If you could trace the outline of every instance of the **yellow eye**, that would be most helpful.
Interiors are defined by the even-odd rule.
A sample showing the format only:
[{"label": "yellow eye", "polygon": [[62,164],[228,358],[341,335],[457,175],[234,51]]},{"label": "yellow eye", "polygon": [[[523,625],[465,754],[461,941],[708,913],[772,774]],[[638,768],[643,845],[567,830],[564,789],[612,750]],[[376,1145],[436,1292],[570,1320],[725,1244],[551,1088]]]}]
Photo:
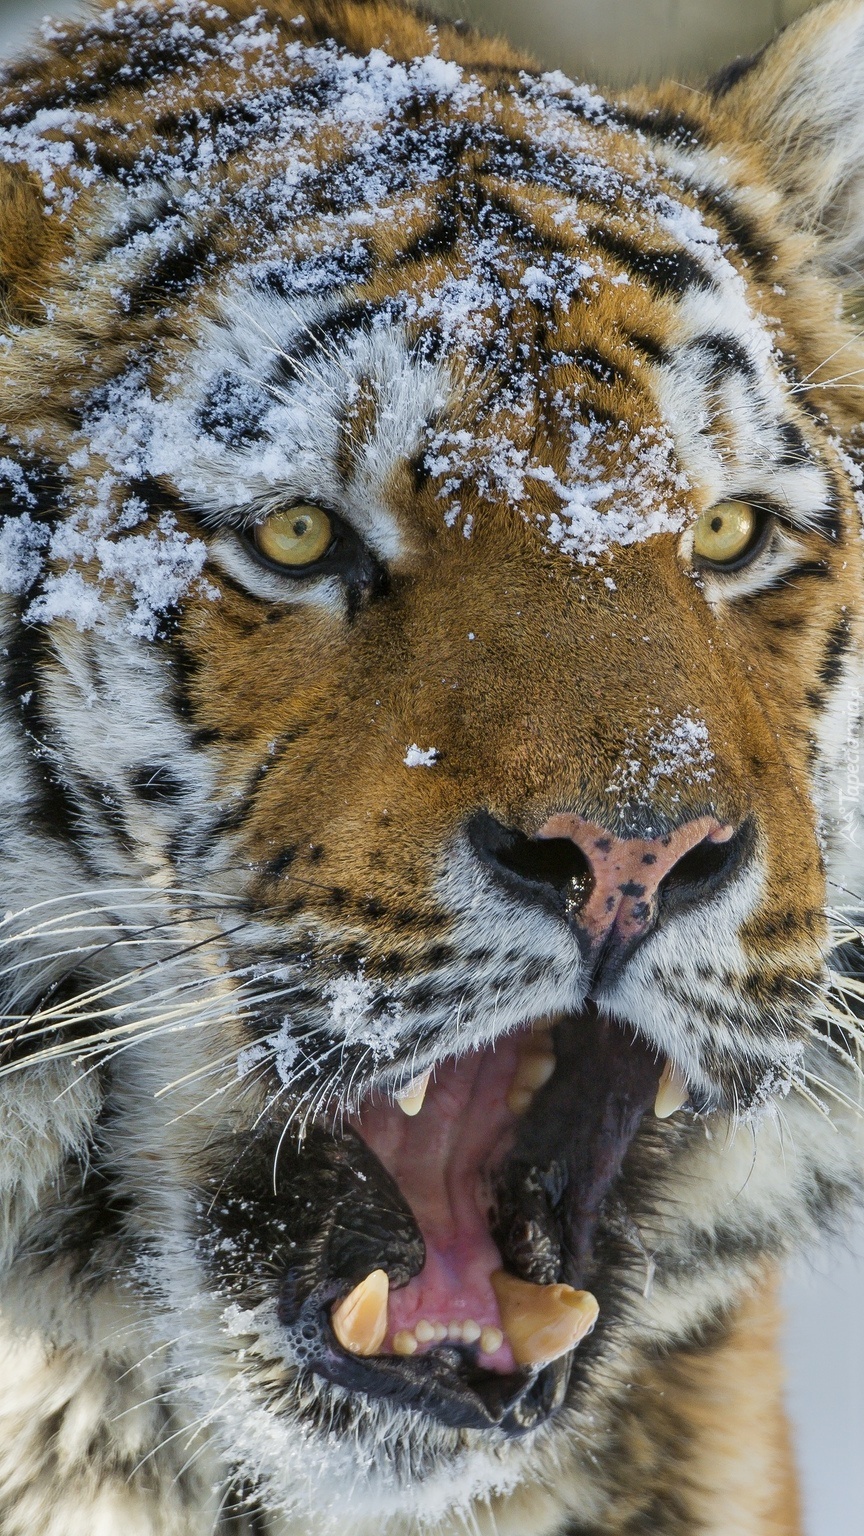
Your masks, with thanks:
[{"label": "yellow eye", "polygon": [[271,562],[293,569],[301,569],[315,563],[327,553],[334,536],[333,520],[322,508],[309,504],[300,504],[288,509],[276,511],[251,530],[255,547]]},{"label": "yellow eye", "polygon": [[755,543],[764,523],[758,511],[746,503],[738,501],[726,501],[718,504],[702,514],[694,526],[693,552],[696,557],[716,565],[731,565],[741,560]]}]

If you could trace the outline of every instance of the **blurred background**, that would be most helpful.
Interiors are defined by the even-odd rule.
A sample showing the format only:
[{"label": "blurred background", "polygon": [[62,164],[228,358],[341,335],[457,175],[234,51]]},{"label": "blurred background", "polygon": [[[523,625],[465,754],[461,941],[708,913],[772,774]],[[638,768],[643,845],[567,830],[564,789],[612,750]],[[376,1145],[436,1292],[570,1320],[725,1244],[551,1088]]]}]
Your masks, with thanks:
[{"label": "blurred background", "polygon": [[[811,0],[429,0],[430,7],[504,35],[539,58],[543,65],[610,86],[670,76],[694,84],[733,57],[757,50],[776,30],[810,7]],[[788,1277],[786,1347],[789,1401],[801,1470],[807,1536],[864,1536],[864,1227],[847,1242],[798,1264]],[[26,50],[29,34],[43,14],[68,15],[82,12],[84,5],[67,0],[0,0],[0,57]]]}]

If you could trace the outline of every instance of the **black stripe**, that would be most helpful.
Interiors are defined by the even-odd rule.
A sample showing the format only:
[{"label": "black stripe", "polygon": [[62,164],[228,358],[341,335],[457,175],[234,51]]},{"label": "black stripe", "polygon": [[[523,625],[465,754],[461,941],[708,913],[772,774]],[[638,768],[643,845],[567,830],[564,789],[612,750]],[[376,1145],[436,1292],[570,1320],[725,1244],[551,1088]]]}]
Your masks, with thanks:
[{"label": "black stripe", "polygon": [[223,832],[235,831],[242,827],[254,809],[255,803],[253,795],[248,789],[245,798],[235,800],[231,805],[226,807],[209,822],[198,842],[199,853],[206,852]]},{"label": "black stripe", "polygon": [[61,776],[56,766],[56,756],[50,749],[52,729],[44,709],[42,686],[54,659],[49,637],[43,626],[24,624],[19,613],[19,622],[6,651],[4,671],[7,696],[17,703],[21,722],[35,749],[29,752],[29,767],[38,790],[38,799],[34,810],[28,810],[28,820],[36,822],[41,832],[55,840],[61,841],[89,867],[82,847],[78,842],[81,826],[81,811],[70,786]]},{"label": "black stripe", "polygon": [[98,261],[130,244],[142,234],[152,234],[171,217],[178,212],[178,202],[168,192],[161,190],[148,200],[148,207],[139,209],[110,234],[95,242],[92,248],[92,259]]},{"label": "black stripe", "polygon": [[425,450],[420,450],[410,461],[408,465],[412,478],[412,483],[415,494],[419,494],[428,483],[431,477],[427,461],[427,455]]},{"label": "black stripe", "polygon": [[806,627],[807,621],[804,616],[797,614],[790,614],[769,618],[767,622],[775,630],[795,633]]},{"label": "black stripe", "polygon": [[796,423],[790,420],[784,420],[779,423],[778,431],[783,441],[784,447],[780,462],[785,467],[793,467],[813,464],[813,459],[809,447],[800,429]]},{"label": "black stripe", "polygon": [[186,787],[182,780],[164,765],[142,764],[130,772],[129,779],[130,787],[138,798],[148,803],[171,803],[183,795]]},{"label": "black stripe", "polygon": [[632,381],[628,373],[618,364],[589,346],[582,346],[570,359],[575,365],[583,369],[600,383],[610,386],[617,384],[629,385]]},{"label": "black stripe", "polygon": [[460,225],[452,199],[440,202],[436,218],[400,252],[396,259],[396,267],[420,260],[431,260],[451,254],[458,244],[461,232]]},{"label": "black stripe", "polygon": [[614,110],[614,124],[684,148],[699,148],[705,141],[705,128],[682,112],[658,107],[641,110],[618,103]]},{"label": "black stripe", "polygon": [[242,378],[236,371],[226,370],[211,381],[197,412],[197,425],[200,431],[227,447],[236,449],[251,446],[266,436],[263,420],[271,406],[271,399],[264,390],[253,381]]},{"label": "black stripe", "polygon": [[643,333],[630,331],[626,335],[627,342],[651,361],[660,364],[670,361],[670,355],[661,342]]},{"label": "black stripe", "polygon": [[338,87],[327,75],[291,81],[281,87],[185,110],[163,113],[150,124],[147,142],[137,145],[114,127],[113,133],[104,132],[76,147],[77,158],[97,167],[102,173],[132,188],[161,178],[176,180],[198,169],[201,142],[208,141],[216,151],[222,173],[253,144],[257,148],[279,133],[287,106],[320,115],[338,94]]},{"label": "black stripe", "polygon": [[668,251],[642,247],[626,237],[592,224],[587,233],[595,246],[620,262],[628,272],[646,281],[659,296],[673,295],[681,296],[694,289],[705,291],[714,287],[712,279],[703,267],[688,253],[680,249]]},{"label": "black stripe", "polygon": [[377,315],[381,312],[382,306],[363,301],[358,301],[334,311],[329,315],[308,325],[294,341],[286,346],[274,363],[270,376],[271,382],[282,385],[306,380],[301,364],[328,351],[331,346],[344,342],[349,338],[371,328]]},{"label": "black stripe", "polygon": [[0,456],[15,464],[21,475],[21,483],[17,484],[12,472],[0,470],[0,517],[16,517],[26,512],[32,520],[50,528],[54,527],[60,515],[60,505],[65,489],[63,475],[58,466],[45,459],[38,458],[23,450],[20,445],[0,436]]},{"label": "black stripe", "polygon": [[805,413],[813,421],[821,427],[829,428],[830,424],[828,416],[820,399],[816,398],[807,384],[798,381],[794,373],[790,377],[790,382],[797,385],[797,404]]},{"label": "black stripe", "polygon": [[[550,149],[543,144],[487,130],[478,141],[475,148],[482,156],[481,173],[486,176],[496,176],[525,185],[550,189],[606,209],[615,209],[626,191],[637,193],[637,187],[606,161],[600,160],[583,153],[567,157]],[[465,145],[459,157],[463,165],[473,145]]]},{"label": "black stripe", "polygon": [[829,632],[819,670],[819,676],[825,687],[833,687],[842,677],[844,659],[852,641],[852,633],[850,616],[843,613]]},{"label": "black stripe", "polygon": [[296,845],[288,845],[266,863],[265,872],[269,877],[278,878],[288,869],[295,860],[298,852]]},{"label": "black stripe", "polygon": [[748,56],[740,56],[710,77],[706,84],[706,89],[715,101],[721,99],[754,69],[759,65],[770,43]]},{"label": "black stripe", "polygon": [[[229,33],[217,11],[216,25],[201,7],[195,15],[195,36],[183,40],[163,25],[152,26],[152,14],[112,11],[112,30],[110,34],[98,23],[73,30],[70,36],[55,40],[51,53],[71,61],[77,73],[61,83],[55,75],[41,80],[37,72],[47,67],[38,60],[36,70],[28,59],[7,67],[3,84],[21,89],[21,96],[0,109],[0,125],[25,127],[40,110],[92,104],[110,96],[114,90],[133,90],[137,87],[153,87],[163,76],[178,72],[183,65],[208,63],[219,55],[206,44]],[[122,44],[122,63],[118,58],[118,44]]]},{"label": "black stripe", "polygon": [[824,506],[819,512],[817,520],[819,531],[835,545],[842,545],[844,537],[844,524],[840,492],[833,470],[827,466],[822,466],[824,474],[829,483],[829,493]]},{"label": "black stripe", "polygon": [[170,679],[170,701],[172,707],[184,722],[195,722],[195,712],[192,699],[193,686],[201,671],[201,662],[186,645],[180,629],[176,629],[169,637],[161,633],[156,642],[160,647]]},{"label": "black stripe", "polygon": [[204,276],[210,281],[223,262],[229,258],[229,252],[219,251],[217,240],[219,234],[229,221],[230,213],[224,209],[205,229],[198,231],[184,231],[171,249],[160,256],[121,293],[118,304],[125,316],[136,318],[154,306],[163,304],[168,297],[175,299],[181,297]]},{"label": "black stripe", "polygon": [[772,276],[775,251],[774,244],[760,231],[755,223],[735,202],[729,193],[705,194],[694,188],[702,206],[722,224],[724,231],[748,264],[760,279],[765,280]]},{"label": "black stripe", "polygon": [[777,577],[763,590],[767,591],[781,588],[809,578],[821,580],[831,577],[831,569],[827,560],[811,560],[800,561]]},{"label": "black stripe", "polygon": [[348,247],[327,247],[309,256],[265,262],[253,271],[250,278],[251,286],[257,291],[289,300],[311,289],[317,294],[368,280],[373,272],[373,252],[366,242],[355,238]]},{"label": "black stripe", "polygon": [[[737,605],[743,612],[757,607],[764,597],[782,592],[788,588],[797,584],[799,580],[813,579],[820,580],[830,578],[831,570],[827,560],[802,560],[786,571],[775,575],[762,586],[759,591],[743,595],[735,599]],[[793,630],[801,626],[790,623],[783,624],[778,620],[771,620],[772,627]]]},{"label": "black stripe", "polygon": [[707,333],[697,337],[688,344],[689,349],[697,351],[711,360],[712,368],[712,376],[714,381],[726,371],[734,371],[750,379],[756,376],[757,370],[751,358],[741,343],[732,335]]},{"label": "black stripe", "polygon": [[83,805],[89,806],[91,817],[100,827],[110,832],[117,847],[124,853],[130,852],[133,844],[126,818],[119,803],[111,794],[107,783],[93,778],[76,767],[73,771],[75,792]]},{"label": "black stripe", "polygon": [[549,257],[559,256],[571,262],[576,258],[571,246],[563,239],[558,239],[541,231],[505,197],[499,194],[490,194],[478,188],[476,196],[476,215],[481,228],[484,233],[491,228],[495,235],[507,235],[524,250]]}]

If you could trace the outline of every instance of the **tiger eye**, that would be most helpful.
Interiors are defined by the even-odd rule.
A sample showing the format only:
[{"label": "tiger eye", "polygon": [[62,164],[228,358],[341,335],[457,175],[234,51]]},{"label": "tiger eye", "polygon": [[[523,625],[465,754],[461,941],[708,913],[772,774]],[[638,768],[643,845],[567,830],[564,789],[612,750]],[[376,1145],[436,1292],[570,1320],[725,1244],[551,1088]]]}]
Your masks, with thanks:
[{"label": "tiger eye", "polygon": [[695,556],[717,565],[732,564],[741,558],[753,542],[759,523],[757,512],[748,504],[738,501],[727,501],[716,505],[702,514],[694,526],[693,552]]},{"label": "tiger eye", "polygon": [[309,504],[300,504],[287,509],[276,511],[252,529],[252,536],[257,549],[271,562],[293,569],[300,569],[312,565],[325,555],[333,539],[333,525],[331,517],[322,508]]}]

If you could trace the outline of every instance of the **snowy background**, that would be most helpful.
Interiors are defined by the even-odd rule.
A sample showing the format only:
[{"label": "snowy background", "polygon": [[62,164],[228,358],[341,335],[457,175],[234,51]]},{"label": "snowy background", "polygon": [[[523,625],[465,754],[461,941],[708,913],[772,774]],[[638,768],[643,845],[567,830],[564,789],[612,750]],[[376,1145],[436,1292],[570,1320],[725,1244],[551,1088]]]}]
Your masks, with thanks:
[{"label": "snowy background", "polygon": [[[787,1280],[787,1354],[790,1403],[802,1475],[807,1536],[862,1536],[864,1527],[864,1250],[864,1227],[853,1242],[800,1264]],[[734,56],[758,48],[777,27],[807,8],[807,0],[438,0],[439,8],[508,35],[515,43],[530,48],[547,65],[609,83],[668,74],[693,81]],[[26,49],[28,32],[44,11],[67,15],[83,8],[66,0],[0,0],[0,55]]]}]

